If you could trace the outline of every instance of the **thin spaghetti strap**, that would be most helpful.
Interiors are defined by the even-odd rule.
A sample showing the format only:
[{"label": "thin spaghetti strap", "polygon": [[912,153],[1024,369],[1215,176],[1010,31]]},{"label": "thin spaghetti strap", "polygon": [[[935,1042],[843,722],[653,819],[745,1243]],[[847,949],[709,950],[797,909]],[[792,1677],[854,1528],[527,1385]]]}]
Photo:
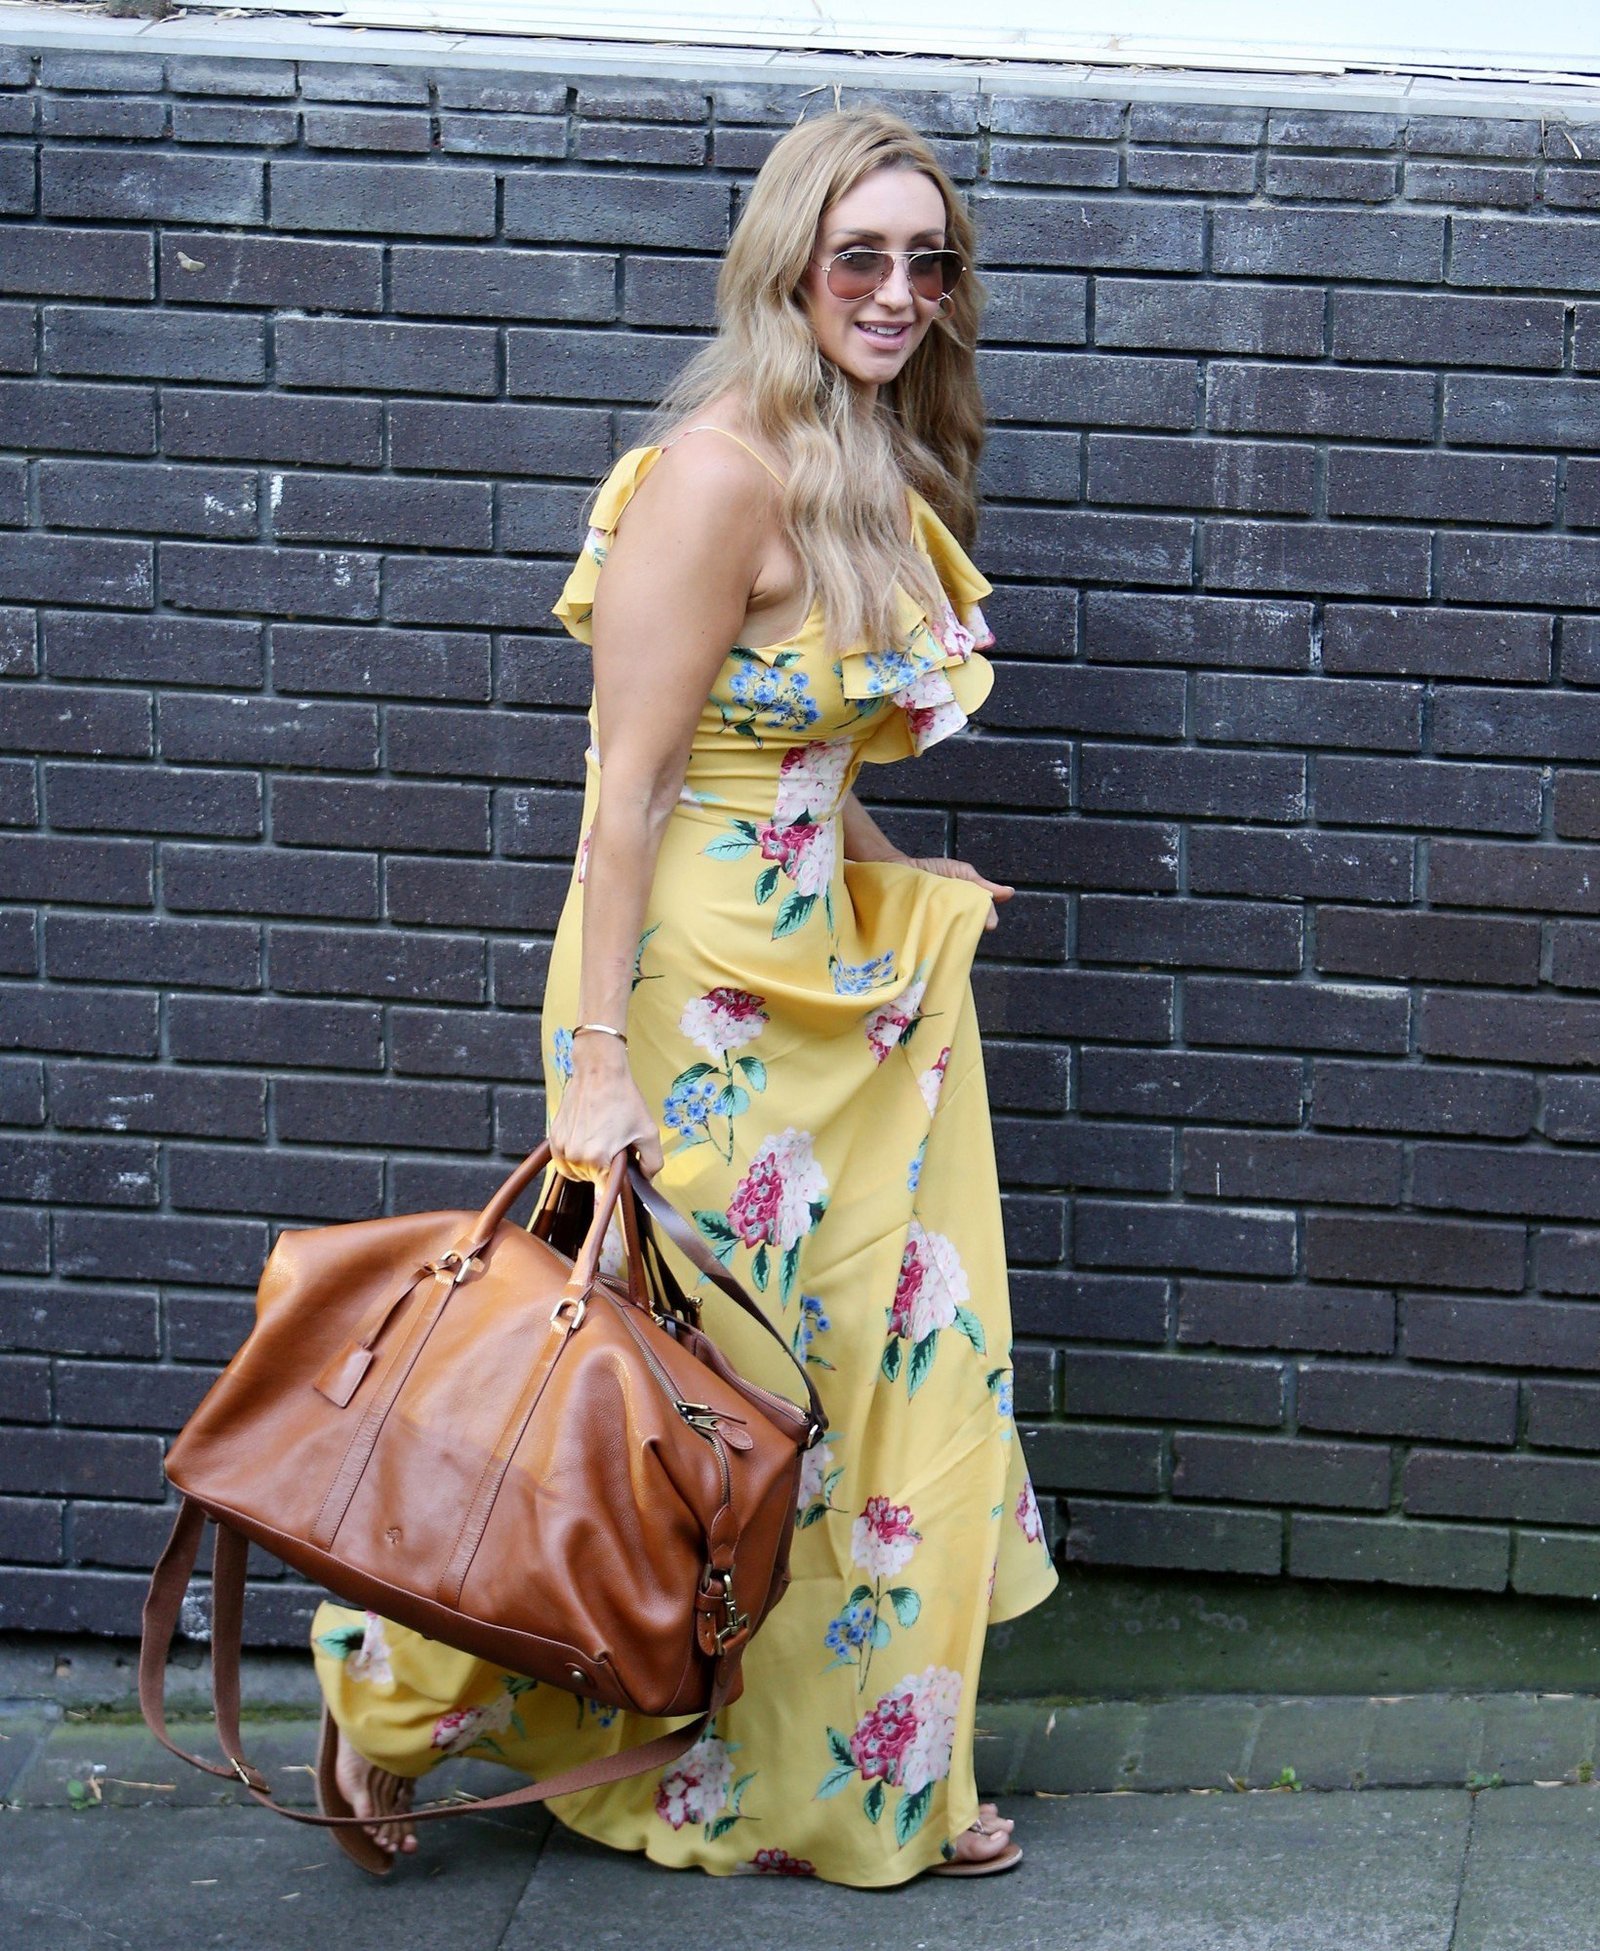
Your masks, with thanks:
[{"label": "thin spaghetti strap", "polygon": [[783,478],[756,449],[740,437],[729,430],[711,423],[698,423],[679,429],[665,445],[670,445],[685,435],[695,431],[714,431],[731,440],[754,458],[768,472],[781,488],[786,485]]}]

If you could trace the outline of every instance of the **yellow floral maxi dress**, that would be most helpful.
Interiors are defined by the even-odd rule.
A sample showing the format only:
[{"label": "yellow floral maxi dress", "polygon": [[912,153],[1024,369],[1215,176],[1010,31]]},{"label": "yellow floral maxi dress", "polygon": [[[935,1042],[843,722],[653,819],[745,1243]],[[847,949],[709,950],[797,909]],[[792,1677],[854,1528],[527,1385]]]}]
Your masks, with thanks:
[{"label": "yellow floral maxi dress", "polygon": [[[1057,1583],[1012,1419],[1009,1298],[989,1112],[969,972],[989,898],[972,884],[897,865],[843,860],[838,809],[863,760],[901,760],[960,728],[992,684],[979,601],[990,589],[925,502],[912,495],[915,534],[948,595],[939,615],[925,615],[902,593],[904,650],[828,653],[818,613],[782,644],[731,650],[700,718],[680,802],[664,834],[627,1017],[632,1073],[658,1112],[667,1162],[658,1183],[810,1362],[832,1427],[806,1461],[788,1591],[745,1654],[745,1691],[676,1765],[551,1803],[575,1831],[671,1865],[891,1886],[929,1867],[978,1812],[971,1748],[985,1628],[1034,1607]],[[538,1777],[678,1725],[604,1707],[517,1676],[371,1615],[325,1603],[312,1624],[319,1679],[335,1716],[358,1750],[379,1766],[415,1778],[450,1754],[492,1757]],[[543,1012],[543,1062],[552,1098],[571,1074],[587,833],[596,805],[599,760],[591,744],[579,855],[554,947]],[[583,642],[610,532],[661,449],[626,453],[610,474],[556,613]],[[708,1324],[741,1368],[785,1388],[765,1338],[706,1286]]]}]

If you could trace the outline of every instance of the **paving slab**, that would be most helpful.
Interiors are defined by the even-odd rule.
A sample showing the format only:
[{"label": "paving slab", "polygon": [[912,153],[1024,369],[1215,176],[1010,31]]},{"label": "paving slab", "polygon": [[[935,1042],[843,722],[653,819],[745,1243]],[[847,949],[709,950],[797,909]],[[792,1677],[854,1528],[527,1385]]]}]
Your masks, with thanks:
[{"label": "paving slab", "polygon": [[59,1720],[59,1710],[51,1710],[45,1703],[24,1703],[0,1702],[0,1802],[7,1798],[40,1751]]},{"label": "paving slab", "polygon": [[662,1951],[690,1940],[905,1951],[954,1942],[1015,1951],[1386,1951],[1448,1951],[1472,1800],[1464,1790],[1329,1795],[1309,1794],[1111,1795],[1003,1799],[1028,1855],[1019,1871],[991,1880],[920,1879],[892,1891],[864,1892],[818,1882],[746,1876],[719,1879],[663,1869],[639,1855],[620,1855],[555,1828],[499,1951]]},{"label": "paving slab", "polygon": [[1478,1770],[1483,1738],[1481,1702],[1477,1699],[1421,1695],[1400,1697],[1374,1697],[1375,1712],[1367,1761],[1368,1780],[1391,1786],[1417,1786],[1459,1782],[1463,1784]]},{"label": "paving slab", "polygon": [[1266,1788],[1283,1779],[1285,1769],[1306,1789],[1348,1789],[1362,1784],[1375,1709],[1371,1701],[1358,1696],[1281,1700],[1265,1705],[1250,1762],[1249,1786]]},{"label": "paving slab", "polygon": [[1600,1787],[1506,1787],[1475,1796],[1474,1824],[1453,1951],[1600,1951]]},{"label": "paving slab", "polygon": [[1580,1779],[1584,1766],[1593,1762],[1596,1737],[1596,1701],[1594,1696],[1521,1694],[1483,1697],[1484,1735],[1479,1767],[1484,1774],[1498,1774],[1508,1784]]},{"label": "paving slab", "polygon": [[1225,1788],[1246,1774],[1261,1713],[1259,1702],[1247,1696],[1218,1696],[1174,1700],[1153,1705],[1147,1715],[1137,1765],[1127,1778],[1127,1787],[1162,1790],[1195,1787]]},{"label": "paving slab", "polygon": [[1,1812],[0,1944],[38,1951],[236,1951],[253,1944],[279,1951],[494,1951],[536,1862],[537,1841],[516,1817],[467,1818],[450,1826],[449,1844],[381,1880],[366,1877],[324,1838],[256,1807],[246,1809],[89,1811],[71,1818],[50,1810]]}]

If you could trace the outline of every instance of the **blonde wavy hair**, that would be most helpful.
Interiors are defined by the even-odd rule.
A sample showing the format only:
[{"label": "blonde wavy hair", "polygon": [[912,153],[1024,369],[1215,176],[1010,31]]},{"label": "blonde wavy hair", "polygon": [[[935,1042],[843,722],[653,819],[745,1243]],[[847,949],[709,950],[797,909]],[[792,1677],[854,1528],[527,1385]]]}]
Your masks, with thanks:
[{"label": "blonde wavy hair", "polygon": [[[973,268],[974,225],[926,141],[901,119],[875,108],[834,111],[799,123],[778,142],[763,164],[723,262],[717,286],[718,334],[688,364],[665,395],[646,437],[655,442],[730,389],[740,397],[748,424],[783,460],[782,530],[804,569],[806,603],[820,602],[830,647],[896,644],[895,585],[933,609],[943,600],[937,580],[904,526],[905,486],[918,490],[963,543],[970,543],[977,525],[976,471],[984,437],[984,415],[975,370],[975,345],[984,292]],[[800,288],[826,210],[870,173],[887,167],[917,170],[935,183],[945,206],[946,244],[968,265],[945,307],[895,379],[879,388],[874,409],[863,412],[858,388],[820,351]]]}]

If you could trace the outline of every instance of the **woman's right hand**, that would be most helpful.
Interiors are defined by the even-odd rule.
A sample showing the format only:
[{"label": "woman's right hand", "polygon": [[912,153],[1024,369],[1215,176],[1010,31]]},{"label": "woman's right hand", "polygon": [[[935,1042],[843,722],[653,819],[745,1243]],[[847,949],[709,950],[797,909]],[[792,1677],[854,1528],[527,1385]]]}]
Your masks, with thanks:
[{"label": "woman's right hand", "polygon": [[634,1146],[642,1172],[652,1180],[662,1168],[663,1156],[657,1124],[628,1067],[625,1047],[616,1039],[595,1033],[573,1038],[573,1072],[549,1129],[553,1163],[562,1176],[604,1185],[618,1152]]}]

